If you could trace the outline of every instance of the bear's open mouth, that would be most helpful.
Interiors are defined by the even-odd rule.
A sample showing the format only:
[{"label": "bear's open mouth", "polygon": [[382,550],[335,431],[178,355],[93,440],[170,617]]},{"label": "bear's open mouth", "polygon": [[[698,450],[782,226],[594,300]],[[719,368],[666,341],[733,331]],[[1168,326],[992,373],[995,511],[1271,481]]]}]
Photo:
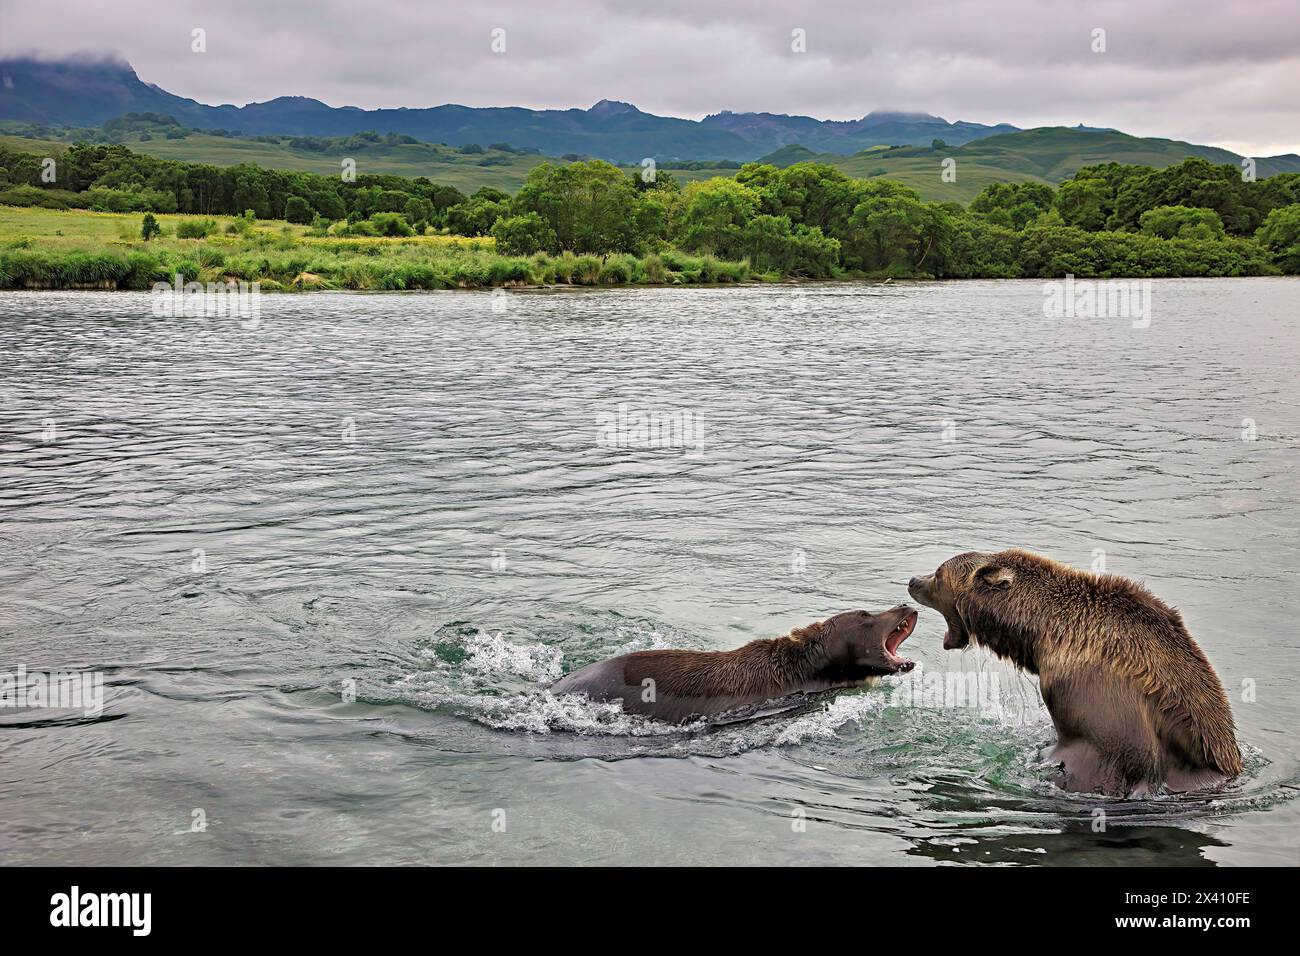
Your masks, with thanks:
[{"label": "bear's open mouth", "polygon": [[913,661],[902,657],[897,654],[898,648],[914,630],[919,614],[914,610],[909,610],[902,619],[886,636],[883,647],[884,657],[887,663],[898,671],[910,671],[915,665]]},{"label": "bear's open mouth", "polygon": [[969,643],[969,636],[961,622],[950,619],[945,616],[948,627],[944,634],[942,647],[946,650],[965,648]]}]

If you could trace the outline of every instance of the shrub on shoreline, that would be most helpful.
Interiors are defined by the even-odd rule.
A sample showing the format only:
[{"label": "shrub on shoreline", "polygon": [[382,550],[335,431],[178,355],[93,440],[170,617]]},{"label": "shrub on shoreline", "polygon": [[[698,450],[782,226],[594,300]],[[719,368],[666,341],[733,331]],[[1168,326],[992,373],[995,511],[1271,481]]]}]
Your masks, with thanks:
[{"label": "shrub on shoreline", "polygon": [[[366,291],[396,291],[553,285],[616,286],[639,284],[738,283],[752,278],[749,264],[681,254],[607,257],[538,253],[530,257],[502,255],[482,249],[469,250],[443,245],[430,250],[397,245],[376,254],[349,248],[330,250],[314,246],[298,246],[283,250],[205,243],[187,247],[92,251],[32,248],[30,242],[15,241],[0,247],[0,289],[101,289],[146,290],[159,281],[171,283],[179,272],[183,281],[222,282],[234,279],[293,289],[309,288]],[[310,283],[296,281],[304,274],[313,278]]]}]

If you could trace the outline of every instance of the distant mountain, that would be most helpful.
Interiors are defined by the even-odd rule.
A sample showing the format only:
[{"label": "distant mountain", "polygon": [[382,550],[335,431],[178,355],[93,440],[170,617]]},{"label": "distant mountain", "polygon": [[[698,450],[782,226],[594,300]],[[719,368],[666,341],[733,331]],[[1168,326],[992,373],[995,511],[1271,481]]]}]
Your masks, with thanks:
[{"label": "distant mountain", "polygon": [[[783,166],[810,159],[828,163],[855,177],[887,176],[914,186],[925,196],[967,202],[988,182],[1062,181],[1083,165],[1112,162],[1165,166],[1193,155],[1237,166],[1242,157],[1225,150],[1170,140],[1132,137],[1114,130],[1079,126],[1019,130],[1006,124],[952,123],[930,114],[877,111],[853,121],[828,121],[782,114],[721,112],[697,121],[648,114],[625,102],[603,99],[588,109],[546,110],[444,106],[419,109],[364,110],[354,107],[333,107],[306,97],[284,97],[243,107],[205,105],[142,82],[124,60],[81,58],[50,61],[29,58],[0,60],[0,122],[95,127],[127,113],[155,113],[196,129],[237,131],[247,136],[349,137],[370,130],[412,137],[419,143],[396,141],[347,147],[365,150],[368,170],[413,175],[435,175],[459,186],[491,185],[513,189],[542,157],[521,154],[530,149],[549,156],[588,155],[631,166],[652,155],[665,168],[702,161],[764,161]],[[243,140],[200,132],[175,138],[134,133],[126,141],[133,149],[167,158],[224,164],[255,162],[272,167],[336,171],[338,158],[324,143]],[[1289,155],[1256,159],[1259,176],[1300,170],[1300,157]],[[728,174],[725,170],[679,167],[678,179],[688,180]],[[957,160],[956,183],[941,180],[939,163],[948,156]],[[457,147],[475,143],[486,148],[468,153],[427,144]]]},{"label": "distant mountain", "polygon": [[662,159],[747,159],[764,152],[734,134],[687,120],[647,114],[628,104],[603,100],[588,110],[532,110],[520,108],[473,108],[449,104],[431,108],[363,110],[355,107],[332,107],[312,98],[288,96],[242,107],[205,105],[142,82],[126,61],[82,58],[52,61],[27,58],[0,60],[0,120],[95,126],[126,112],[154,112],[172,115],[185,125],[199,129],[224,129],[254,135],[344,136],[368,130],[406,134],[425,142],[453,145],[506,143],[519,147],[532,147],[550,155],[579,154],[629,162],[652,156]]},{"label": "distant mountain", "polygon": [[764,113],[735,113],[724,111],[701,120],[702,125],[732,132],[768,152],[790,144],[799,144],[815,151],[848,154],[876,145],[930,145],[934,139],[942,139],[947,144],[958,145],[990,135],[1017,131],[1017,127],[1007,124],[992,126],[963,122],[952,123],[930,114],[875,111],[856,121],[824,121],[804,116]]},{"label": "distant mountain", "polygon": [[820,154],[800,144],[792,144],[780,148],[758,159],[759,163],[785,168],[800,162],[826,162],[829,155],[840,159],[845,158],[837,154]]},{"label": "distant mountain", "polygon": [[124,112],[168,112],[186,107],[201,107],[197,102],[180,98],[140,81],[125,61],[87,57],[73,57],[57,61],[22,59],[0,59],[0,119],[93,126]]},{"label": "distant mountain", "polygon": [[622,162],[636,162],[649,155],[659,160],[753,160],[786,144],[799,143],[819,152],[852,153],[872,145],[928,144],[937,137],[955,145],[1016,127],[953,123],[926,114],[875,112],[855,121],[829,121],[765,113],[718,113],[698,122],[646,113],[627,103],[603,99],[589,109],[537,110],[508,107],[476,108],[453,105],[426,108],[365,110],[354,107],[331,107],[313,98],[287,96],[242,107],[206,105],[141,81],[129,63],[119,59],[80,57],[61,60],[22,58],[0,60],[0,120],[94,126],[125,113],[154,112],[173,115],[184,125],[200,129],[223,129],[253,135],[343,136],[367,130],[405,134],[426,142],[452,145],[505,143],[518,147],[531,147],[549,155],[581,154]]}]

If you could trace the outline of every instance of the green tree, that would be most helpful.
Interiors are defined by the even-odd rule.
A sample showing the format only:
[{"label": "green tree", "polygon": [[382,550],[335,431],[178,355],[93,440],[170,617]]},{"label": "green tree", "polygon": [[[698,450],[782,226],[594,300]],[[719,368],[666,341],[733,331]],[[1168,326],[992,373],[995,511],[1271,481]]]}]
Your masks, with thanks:
[{"label": "green tree", "polygon": [[890,183],[881,182],[855,208],[850,221],[860,248],[865,267],[872,270],[899,270],[913,272],[922,270],[929,260],[932,269],[948,255],[947,245],[952,231],[951,214],[938,204],[923,202],[915,191]]},{"label": "green tree", "polygon": [[305,200],[298,196],[289,196],[285,203],[284,218],[287,222],[298,224],[311,224],[315,215],[315,211]]},{"label": "green tree", "polygon": [[509,207],[506,203],[492,200],[486,200],[475,197],[447,209],[444,219],[448,228],[455,234],[472,237],[489,235],[496,221],[509,213]]},{"label": "green tree", "polygon": [[270,201],[266,187],[265,171],[253,166],[235,166],[235,186],[232,199],[234,207],[238,209],[252,209],[257,218],[268,219],[272,217]]},{"label": "green tree", "polygon": [[142,239],[147,242],[154,236],[159,235],[162,231],[158,222],[152,213],[146,213],[143,218],[142,222],[141,233]]},{"label": "green tree", "polygon": [[544,251],[556,251],[558,244],[554,231],[539,214],[531,212],[518,216],[503,217],[497,220],[490,231],[495,241],[497,251],[505,255],[530,255]]},{"label": "green tree", "polygon": [[818,227],[827,235],[840,236],[847,227],[849,217],[862,197],[863,182],[851,179],[834,167],[819,163],[804,162],[794,164],[784,169],[752,163],[744,167],[735,179],[755,190],[761,200],[761,212],[773,215],[786,215],[792,223]]},{"label": "green tree", "polygon": [[663,248],[678,229],[685,202],[684,195],[680,187],[641,190],[636,215],[635,233],[643,246],[649,248]]},{"label": "green tree", "polygon": [[657,190],[671,192],[680,192],[682,187],[676,178],[670,171],[656,169],[653,178],[648,180],[644,177],[642,169],[635,169],[631,174],[631,180],[634,188],[641,192]]},{"label": "green tree", "polygon": [[996,225],[976,217],[961,215],[952,217],[952,230],[946,247],[940,250],[934,273],[938,276],[956,278],[1018,278],[1021,274],[1019,263],[1019,233],[1009,228]]},{"label": "green tree", "polygon": [[1208,239],[1222,238],[1225,234],[1223,224],[1218,215],[1211,209],[1180,206],[1159,206],[1141,213],[1139,230],[1144,234],[1157,236],[1161,238]]},{"label": "green tree", "polygon": [[765,272],[777,272],[783,275],[811,278],[827,278],[833,276],[838,261],[840,248],[837,240],[825,236],[819,228],[792,224],[786,216],[757,215],[742,226],[741,240],[746,255],[755,269]]},{"label": "green tree", "polygon": [[759,212],[760,196],[755,191],[733,179],[715,178],[688,184],[684,191],[682,212],[677,241],[685,249],[695,251],[707,251],[726,259],[740,259],[746,252],[744,228]]},{"label": "green tree", "polygon": [[484,202],[491,202],[506,203],[510,201],[511,197],[509,193],[498,188],[487,186],[483,186],[478,189],[468,198]]},{"label": "green tree", "polygon": [[969,205],[970,212],[980,216],[993,223],[1018,230],[1022,229],[1040,215],[1053,207],[1055,196],[1052,187],[1039,183],[1026,182],[1022,183],[993,183],[986,187]]},{"label": "green tree", "polygon": [[534,212],[554,231],[559,248],[581,253],[607,254],[613,252],[634,252],[643,241],[637,232],[638,195],[628,177],[615,166],[598,159],[559,166],[547,162],[533,169],[512,203],[512,211],[519,216]]},{"label": "green tree", "polygon": [[1266,196],[1268,206],[1270,210],[1294,204],[1300,203],[1300,173],[1281,173],[1267,178],[1259,184]]},{"label": "green tree", "polygon": [[398,213],[403,212],[410,198],[407,192],[394,189],[382,189],[376,198],[375,211]]},{"label": "green tree", "polygon": [[413,226],[419,223],[427,223],[433,220],[435,216],[435,210],[433,204],[429,199],[419,196],[413,196],[407,200],[402,210],[404,216]]},{"label": "green tree", "polygon": [[1129,167],[1140,171],[1125,177],[1116,192],[1115,210],[1108,223],[1110,229],[1138,230],[1143,212],[1162,206],[1181,206],[1212,209],[1217,213],[1227,232],[1234,235],[1250,235],[1255,232],[1269,210],[1269,195],[1258,184],[1245,182],[1238,168],[1227,164],[1217,165],[1197,156],[1163,169]]},{"label": "green tree", "polygon": [[1300,203],[1272,209],[1256,234],[1257,241],[1272,257],[1274,262],[1287,274],[1300,274]]},{"label": "green tree", "polygon": [[1114,187],[1102,177],[1080,178],[1077,174],[1074,179],[1066,181],[1057,189],[1055,207],[1066,224],[1091,231],[1104,229],[1114,206]]},{"label": "green tree", "polygon": [[879,262],[881,253],[880,238],[869,226],[866,211],[857,214],[863,204],[880,203],[895,199],[906,199],[920,202],[920,197],[915,191],[899,183],[883,179],[872,179],[861,183],[855,194],[855,202],[843,227],[831,233],[840,239],[842,264],[851,270],[867,270],[880,268]]}]

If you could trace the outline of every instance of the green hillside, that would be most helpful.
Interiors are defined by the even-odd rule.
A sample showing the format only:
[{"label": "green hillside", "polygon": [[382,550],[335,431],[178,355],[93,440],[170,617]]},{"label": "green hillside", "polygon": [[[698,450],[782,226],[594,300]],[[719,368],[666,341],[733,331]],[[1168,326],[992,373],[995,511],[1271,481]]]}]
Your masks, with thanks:
[{"label": "green hillside", "polygon": [[[1060,183],[1085,166],[1112,162],[1165,168],[1193,155],[1238,166],[1242,157],[1226,150],[1165,139],[1140,138],[1117,132],[1047,127],[983,138],[958,147],[874,147],[849,156],[816,153],[800,145],[789,145],[759,160],[783,167],[808,160],[828,164],[855,178],[888,178],[915,188],[926,200],[967,203],[989,184],[1025,182]],[[247,163],[269,168],[337,175],[344,157],[356,160],[357,172],[427,178],[471,193],[484,185],[514,193],[534,167],[555,158],[490,148],[474,152],[437,144],[365,142],[356,137],[334,139],[326,150],[299,148],[287,137],[242,138],[189,131],[181,139],[138,133],[120,139],[129,149],[165,159],[225,166]],[[0,135],[0,147],[54,156],[68,144],[57,140]],[[660,165],[682,183],[731,174],[731,170],[691,164],[691,169]],[[1260,178],[1286,171],[1300,171],[1300,157],[1288,156],[1257,159],[1257,173]],[[943,159],[956,159],[956,181],[942,181]]]},{"label": "green hillside", "polygon": [[[791,146],[761,160],[784,167],[797,162],[818,162],[831,166],[856,179],[885,178],[900,182],[916,190],[926,199],[932,201],[954,201],[965,205],[991,183],[1050,182],[1045,177],[1024,169],[1007,168],[992,162],[968,157],[959,146],[937,152],[927,147],[874,148],[849,156],[830,154],[815,154],[801,147]],[[957,159],[955,182],[944,182],[942,161],[947,158]]]},{"label": "green hillside", "polygon": [[[960,146],[945,147],[938,150],[927,147],[874,148],[847,157],[830,154],[815,154],[799,146],[789,146],[762,160],[783,166],[800,161],[824,162],[855,178],[885,177],[915,188],[928,200],[967,203],[990,183],[1036,182],[1061,183],[1083,167],[1111,162],[1164,168],[1196,155],[1217,163],[1239,165],[1242,157],[1227,150],[1170,140],[1140,138],[1113,131],[1090,131],[1061,127],[1046,127],[988,137]],[[1290,156],[1257,159],[1257,175],[1261,178],[1281,172],[1300,172],[1300,157]],[[941,177],[943,159],[956,159],[956,180],[947,184]]]},{"label": "green hillside", "polygon": [[[557,158],[485,148],[479,153],[462,153],[459,148],[425,143],[392,145],[367,143],[364,147],[322,151],[295,148],[286,142],[270,142],[260,139],[219,136],[192,130],[182,139],[172,139],[155,136],[145,139],[131,135],[119,140],[131,150],[164,159],[224,166],[252,164],[266,168],[313,172],[328,175],[340,174],[343,158],[355,159],[357,174],[391,174],[414,178],[422,176],[469,193],[485,186],[515,193],[531,170],[543,162],[558,162]],[[70,144],[65,141],[0,134],[0,147],[22,152],[55,156]],[[682,182],[731,174],[731,169],[672,169],[673,176]],[[628,166],[628,172],[641,168]]]},{"label": "green hillside", "polygon": [[0,148],[6,149],[17,152],[31,153],[39,155],[56,155],[70,144],[55,140],[0,133]]},{"label": "green hillside", "polygon": [[[544,161],[544,157],[489,149],[477,154],[462,154],[458,148],[423,143],[394,145],[368,144],[338,152],[307,150],[251,138],[222,137],[192,130],[182,139],[126,137],[120,141],[134,151],[164,159],[224,166],[252,163],[263,167],[339,175],[343,158],[355,159],[358,174],[380,173],[414,177],[423,176],[470,192],[484,185],[514,192],[532,168]],[[38,142],[46,148],[55,148],[51,141],[24,140],[17,137],[0,137],[0,141],[10,148],[33,152]]]}]

